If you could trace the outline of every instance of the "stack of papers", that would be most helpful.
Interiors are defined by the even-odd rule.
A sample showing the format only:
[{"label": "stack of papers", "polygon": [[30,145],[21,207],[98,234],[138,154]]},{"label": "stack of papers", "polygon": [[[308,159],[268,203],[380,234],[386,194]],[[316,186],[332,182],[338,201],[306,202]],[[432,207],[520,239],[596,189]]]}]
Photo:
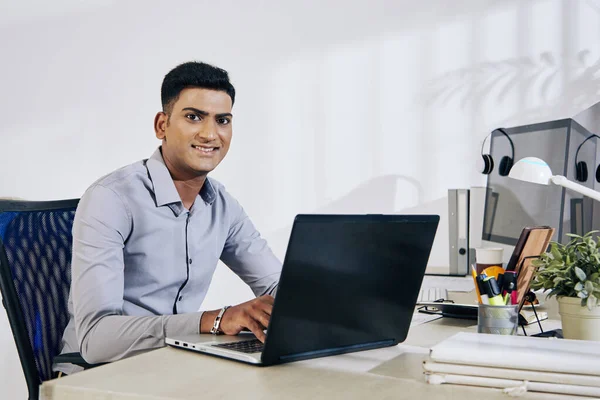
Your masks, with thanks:
[{"label": "stack of papers", "polygon": [[585,396],[595,398],[600,398],[600,347],[597,342],[563,339],[469,333],[461,332],[430,348],[430,358],[423,365],[427,380],[431,384],[452,384],[500,388],[512,395],[519,395],[528,391]]}]

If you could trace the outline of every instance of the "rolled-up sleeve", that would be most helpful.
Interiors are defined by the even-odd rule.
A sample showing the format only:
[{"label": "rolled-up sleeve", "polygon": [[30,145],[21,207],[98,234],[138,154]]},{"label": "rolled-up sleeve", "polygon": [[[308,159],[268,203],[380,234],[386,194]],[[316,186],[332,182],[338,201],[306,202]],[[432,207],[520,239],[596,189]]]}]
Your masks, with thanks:
[{"label": "rolled-up sleeve", "polygon": [[265,240],[261,236],[242,207],[234,198],[228,198],[229,210],[233,216],[227,239],[220,259],[248,285],[256,296],[267,294],[275,295],[282,267],[281,261],[275,256]]},{"label": "rolled-up sleeve", "polygon": [[83,195],[76,212],[73,230],[72,293],[75,327],[79,348],[83,358],[90,363],[96,363],[113,361],[133,355],[143,351],[164,346],[165,336],[176,334],[181,335],[198,333],[202,312],[176,315],[136,316],[123,315],[124,277],[124,245],[132,228],[132,218],[127,206],[121,197],[111,189],[96,184]]}]

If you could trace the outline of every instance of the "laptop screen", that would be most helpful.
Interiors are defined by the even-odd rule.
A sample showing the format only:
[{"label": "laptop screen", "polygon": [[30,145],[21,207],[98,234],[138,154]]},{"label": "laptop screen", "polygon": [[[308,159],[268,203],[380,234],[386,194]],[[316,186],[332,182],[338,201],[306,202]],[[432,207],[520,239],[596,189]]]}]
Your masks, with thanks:
[{"label": "laptop screen", "polygon": [[353,351],[353,346],[367,346],[381,342],[395,344],[405,340],[439,220],[436,215],[298,215],[294,222],[268,333],[268,338],[263,354],[263,363],[276,362],[274,358],[298,356],[305,359],[306,353],[337,349],[337,352]]}]

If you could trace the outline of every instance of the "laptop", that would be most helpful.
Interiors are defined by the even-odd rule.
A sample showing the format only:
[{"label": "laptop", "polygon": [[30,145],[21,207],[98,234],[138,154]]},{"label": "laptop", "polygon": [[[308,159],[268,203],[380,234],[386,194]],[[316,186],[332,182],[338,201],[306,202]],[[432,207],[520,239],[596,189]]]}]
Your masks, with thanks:
[{"label": "laptop", "polygon": [[438,215],[297,215],[294,221],[264,345],[250,333],[233,336],[204,334],[200,335],[166,337],[166,345],[258,365],[269,365],[397,345],[406,338],[439,221]]}]

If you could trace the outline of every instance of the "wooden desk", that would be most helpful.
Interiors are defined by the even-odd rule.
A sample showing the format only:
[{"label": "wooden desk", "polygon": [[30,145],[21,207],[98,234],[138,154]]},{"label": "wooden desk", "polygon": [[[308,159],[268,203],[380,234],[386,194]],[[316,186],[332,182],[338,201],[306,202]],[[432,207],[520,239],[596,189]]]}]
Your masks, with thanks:
[{"label": "wooden desk", "polygon": [[[476,331],[476,321],[443,318],[432,322],[412,327],[405,343],[394,347],[341,355],[268,367],[258,367],[177,349],[163,348],[70,376],[46,382],[41,386],[41,399],[113,400],[128,399],[318,399],[452,399],[461,400],[473,398],[498,399],[505,400],[509,398],[499,390],[483,388],[448,385],[429,385],[424,381],[421,364],[426,357],[430,346],[460,331]],[[569,398],[529,393],[523,399]]]}]

